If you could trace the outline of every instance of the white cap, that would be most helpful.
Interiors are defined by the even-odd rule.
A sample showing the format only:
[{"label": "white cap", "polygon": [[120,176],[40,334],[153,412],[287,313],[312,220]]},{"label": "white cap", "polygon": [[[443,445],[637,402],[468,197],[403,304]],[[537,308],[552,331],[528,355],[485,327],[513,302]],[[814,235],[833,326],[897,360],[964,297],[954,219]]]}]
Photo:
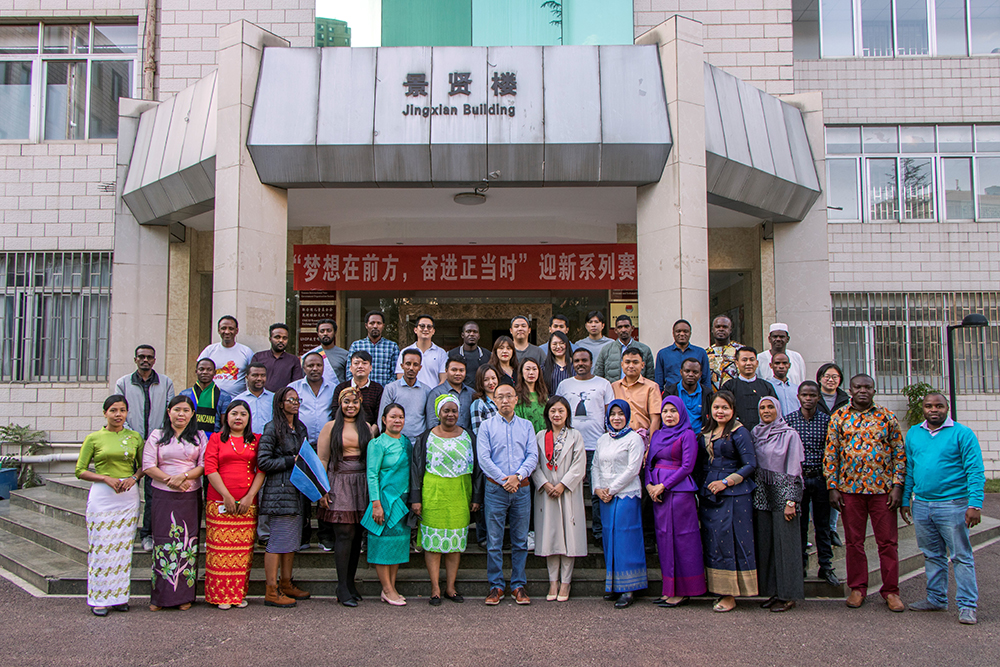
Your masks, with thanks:
[{"label": "white cap", "polygon": [[769,333],[777,331],[788,333],[788,328],[787,324],[778,322],[771,325],[770,324]]}]

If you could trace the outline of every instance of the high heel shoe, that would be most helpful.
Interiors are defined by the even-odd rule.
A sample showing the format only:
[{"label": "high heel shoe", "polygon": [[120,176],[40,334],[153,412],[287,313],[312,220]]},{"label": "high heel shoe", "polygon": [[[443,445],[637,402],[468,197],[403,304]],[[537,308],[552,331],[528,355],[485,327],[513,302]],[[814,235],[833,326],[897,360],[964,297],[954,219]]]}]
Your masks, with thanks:
[{"label": "high heel shoe", "polygon": [[570,594],[570,585],[566,583],[566,593],[564,594],[561,593],[557,594],[556,599],[559,602],[565,602],[569,600]]},{"label": "high heel shoe", "polygon": [[395,606],[404,606],[407,604],[405,599],[393,600],[388,597],[383,590],[381,593],[381,601],[389,604]]}]

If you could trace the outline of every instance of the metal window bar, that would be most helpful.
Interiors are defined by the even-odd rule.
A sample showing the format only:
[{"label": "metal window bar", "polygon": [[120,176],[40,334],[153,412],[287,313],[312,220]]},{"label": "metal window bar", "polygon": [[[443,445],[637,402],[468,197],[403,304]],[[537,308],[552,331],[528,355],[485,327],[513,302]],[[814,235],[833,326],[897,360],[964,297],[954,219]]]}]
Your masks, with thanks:
[{"label": "metal window bar", "polygon": [[111,252],[44,252],[28,253],[0,252],[0,293],[3,299],[0,315],[0,382],[102,381],[107,380],[110,331],[111,274],[112,256]]},{"label": "metal window bar", "polygon": [[845,292],[832,294],[832,315],[834,330],[835,358],[844,370],[845,379],[857,373],[867,373],[874,376],[879,392],[898,393],[907,385],[923,381],[943,391],[948,388],[946,326],[962,321],[965,315],[975,312],[985,315],[991,323],[990,327],[954,331],[957,388],[960,393],[1000,393],[1000,292],[890,293]]}]

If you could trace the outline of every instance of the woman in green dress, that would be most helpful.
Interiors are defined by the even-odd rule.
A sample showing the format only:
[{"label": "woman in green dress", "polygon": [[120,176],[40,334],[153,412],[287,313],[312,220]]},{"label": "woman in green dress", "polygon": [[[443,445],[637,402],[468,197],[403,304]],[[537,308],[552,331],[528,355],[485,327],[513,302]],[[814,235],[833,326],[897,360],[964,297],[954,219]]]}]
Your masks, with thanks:
[{"label": "woman in green dress", "polygon": [[458,425],[460,404],[453,394],[444,394],[435,401],[435,411],[441,423],[417,437],[412,451],[409,499],[413,513],[421,517],[419,535],[432,588],[429,602],[432,607],[441,605],[440,568],[443,553],[446,571],[445,597],[459,604],[465,600],[457,591],[455,585],[461,554],[466,549],[470,514],[480,508],[483,495],[483,481],[476,457],[475,436]]},{"label": "woman in green dress", "polygon": [[540,366],[535,359],[525,358],[520,365],[517,382],[515,386],[517,401],[515,408],[515,414],[531,422],[536,433],[547,430],[544,418],[544,409],[549,397],[549,391]]},{"label": "woman in green dress", "polygon": [[368,530],[367,562],[374,565],[382,587],[381,600],[395,606],[405,606],[406,600],[395,588],[396,577],[400,563],[408,563],[410,554],[410,528],[406,520],[408,514],[407,499],[409,491],[410,467],[410,441],[401,433],[405,420],[405,412],[402,406],[392,402],[384,410],[382,416],[382,434],[369,443],[367,453],[367,481],[370,504],[360,524]]}]

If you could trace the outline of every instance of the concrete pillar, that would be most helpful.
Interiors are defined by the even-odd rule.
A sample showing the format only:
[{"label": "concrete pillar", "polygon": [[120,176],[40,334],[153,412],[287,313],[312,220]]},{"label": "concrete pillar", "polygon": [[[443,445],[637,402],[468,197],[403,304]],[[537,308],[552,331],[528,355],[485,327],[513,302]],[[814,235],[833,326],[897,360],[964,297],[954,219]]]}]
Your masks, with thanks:
[{"label": "concrete pillar", "polygon": [[152,344],[160,356],[166,352],[167,280],[169,252],[169,228],[165,226],[140,226],[121,198],[141,114],[145,110],[155,107],[157,103],[123,98],[119,104],[119,133],[117,147],[115,225],[112,283],[111,321],[108,384],[112,387],[118,378],[135,370],[134,349],[139,344]]},{"label": "concrete pillar", "polygon": [[268,325],[285,319],[287,220],[287,191],[261,184],[246,147],[246,142],[262,54],[264,46],[289,46],[287,41],[245,21],[239,21],[219,29],[219,71],[217,95],[218,121],[214,229],[213,321],[226,314],[235,316],[240,322],[239,341],[256,350],[266,349]]},{"label": "concrete pillar", "polygon": [[[775,320],[788,323],[791,338],[789,348],[798,351],[805,359],[808,378],[813,378],[819,366],[833,359],[833,343],[827,227],[827,202],[824,190],[804,221],[774,225]],[[826,187],[823,105],[821,92],[783,96],[781,100],[799,107],[803,113],[806,130],[820,182]]]},{"label": "concrete pillar", "polygon": [[636,39],[636,44],[657,44],[659,48],[670,124],[674,144],[660,181],[637,189],[637,231],[639,308],[643,341],[655,349],[672,343],[671,327],[675,320],[682,317],[690,321],[693,329],[692,343],[703,345],[709,340],[709,301],[704,89],[703,23],[681,16],[674,16]]}]

